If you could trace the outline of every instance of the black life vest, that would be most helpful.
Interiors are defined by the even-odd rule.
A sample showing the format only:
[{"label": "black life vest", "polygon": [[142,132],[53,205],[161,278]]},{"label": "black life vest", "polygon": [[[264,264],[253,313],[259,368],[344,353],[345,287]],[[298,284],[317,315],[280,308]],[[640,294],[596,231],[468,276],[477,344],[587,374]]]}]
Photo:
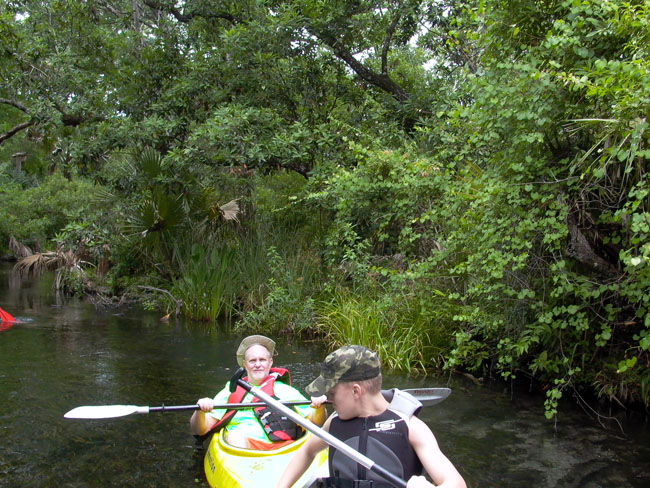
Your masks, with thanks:
[{"label": "black life vest", "polygon": [[[253,409],[256,417],[262,426],[269,440],[273,442],[299,439],[304,433],[304,429],[280,413],[274,411],[267,406],[262,406]],[[291,380],[289,371],[284,368],[271,368],[269,374],[262,382],[259,387],[263,392],[277,399],[274,393],[274,386],[276,379],[291,386]],[[226,426],[236,414],[236,410],[228,410],[210,432],[217,432]],[[228,403],[241,403],[247,392],[245,389],[237,385],[228,398]],[[250,403],[260,402],[262,401],[255,396]],[[248,382],[248,377],[244,377],[243,380]],[[234,384],[231,384],[232,391]]]},{"label": "black life vest", "polygon": [[[408,480],[413,476],[422,474],[423,466],[409,441],[409,416],[401,412],[389,408],[378,416],[355,418],[347,420],[342,420],[337,416],[333,417],[330,424],[329,432],[333,435],[402,479]],[[337,486],[337,480],[372,480],[374,486],[385,485],[385,480],[330,446],[329,453],[329,469],[332,485]],[[338,485],[345,486],[345,482]]]}]

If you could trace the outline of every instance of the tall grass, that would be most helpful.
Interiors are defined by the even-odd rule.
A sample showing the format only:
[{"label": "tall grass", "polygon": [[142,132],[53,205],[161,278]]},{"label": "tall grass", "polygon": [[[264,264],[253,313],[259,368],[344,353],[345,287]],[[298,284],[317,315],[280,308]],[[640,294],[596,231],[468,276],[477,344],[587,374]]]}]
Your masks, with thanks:
[{"label": "tall grass", "polygon": [[271,246],[267,251],[265,260],[268,272],[263,283],[259,283],[258,291],[261,302],[245,311],[236,326],[240,329],[251,329],[268,333],[300,333],[313,325],[313,301],[311,297],[315,290],[319,274],[318,261],[309,250],[289,247],[284,249],[281,254],[278,248]]},{"label": "tall grass", "polygon": [[426,365],[425,354],[429,341],[426,328],[408,322],[407,315],[400,313],[400,308],[391,307],[374,298],[342,291],[333,294],[329,300],[318,302],[316,306],[317,327],[331,345],[338,346],[346,344],[359,344],[375,351],[379,354],[384,366],[391,369],[406,371],[425,370]]},{"label": "tall grass", "polygon": [[236,254],[233,261],[236,279],[237,301],[238,314],[243,315],[263,304],[266,293],[266,286],[270,273],[266,256],[267,250],[270,245],[271,233],[259,226],[252,226],[236,237]]},{"label": "tall grass", "polygon": [[233,271],[232,263],[235,255],[233,249],[229,246],[220,246],[207,251],[202,245],[194,244],[189,256],[179,256],[181,277],[173,282],[172,294],[183,302],[183,312],[190,319],[214,321],[222,314],[231,315],[233,308],[233,296],[231,287],[229,286]]}]

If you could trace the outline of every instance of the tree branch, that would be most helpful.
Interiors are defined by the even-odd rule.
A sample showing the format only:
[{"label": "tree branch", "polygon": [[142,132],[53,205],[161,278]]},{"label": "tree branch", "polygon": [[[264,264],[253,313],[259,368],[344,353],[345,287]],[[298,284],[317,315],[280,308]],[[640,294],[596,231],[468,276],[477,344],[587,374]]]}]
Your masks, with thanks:
[{"label": "tree branch", "polygon": [[381,73],[386,76],[388,72],[387,63],[387,58],[389,49],[393,34],[401,17],[400,13],[398,12],[388,28],[386,34],[383,45],[381,56],[381,63],[382,69]]},{"label": "tree branch", "polygon": [[189,23],[194,17],[199,17],[211,19],[221,19],[226,20],[234,24],[238,23],[238,20],[231,14],[225,11],[208,13],[196,12],[185,13],[176,8],[170,3],[164,4],[162,2],[155,0],[143,0],[144,4],[154,9],[167,12],[175,17],[180,23]]},{"label": "tree branch", "polygon": [[33,121],[29,121],[17,125],[12,128],[4,134],[0,134],[0,145],[5,141],[12,137],[17,133],[35,124]]},{"label": "tree branch", "polygon": [[138,288],[154,291],[160,292],[166,294],[175,305],[175,315],[176,317],[180,316],[183,300],[181,299],[177,299],[167,290],[149,286],[139,285]]},{"label": "tree branch", "polygon": [[570,235],[570,240],[566,250],[566,255],[578,261],[593,271],[607,277],[617,277],[621,275],[616,268],[610,263],[596,254],[585,236],[579,228],[575,217],[572,213],[567,218],[567,224]]},{"label": "tree branch", "polygon": [[345,61],[347,65],[365,81],[380,88],[385,91],[392,94],[394,98],[401,102],[405,101],[409,98],[409,94],[393,81],[387,73],[378,73],[366,67],[364,64],[357,60],[349,50],[340,45],[339,41],[329,32],[321,31],[312,33],[331,48],[338,57]]},{"label": "tree branch", "polygon": [[0,98],[0,103],[2,103],[10,105],[26,113],[30,113],[26,106],[19,102],[14,100],[2,98]]}]

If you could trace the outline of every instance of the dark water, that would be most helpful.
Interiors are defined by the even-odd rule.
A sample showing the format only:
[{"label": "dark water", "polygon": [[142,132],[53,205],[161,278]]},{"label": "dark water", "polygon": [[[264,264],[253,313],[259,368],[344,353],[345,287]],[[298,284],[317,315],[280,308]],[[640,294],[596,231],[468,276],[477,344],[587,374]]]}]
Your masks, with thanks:
[{"label": "dark water", "polygon": [[[63,413],[80,405],[133,404],[155,406],[193,403],[197,398],[214,394],[233,374],[234,352],[241,336],[181,322],[161,322],[158,314],[139,310],[101,311],[78,300],[62,300],[51,292],[51,281],[21,282],[11,277],[9,265],[0,265],[0,308],[25,321],[0,332],[0,487],[207,487],[202,471],[202,453],[189,433],[187,412],[155,413],[104,420],[64,420]],[[522,488],[541,487],[650,487],[650,429],[641,419],[623,422],[623,432],[616,426],[604,428],[578,408],[562,412],[556,423],[545,420],[540,402],[519,394],[514,400],[509,394],[454,378],[450,385],[455,392],[443,403],[425,410],[421,416],[432,428],[445,452],[462,472],[471,488],[488,487]],[[280,338],[276,365],[289,366],[296,386],[305,387],[316,373],[325,351],[319,343],[294,343],[291,338]],[[446,386],[448,378],[415,379],[386,373],[386,387]]]}]

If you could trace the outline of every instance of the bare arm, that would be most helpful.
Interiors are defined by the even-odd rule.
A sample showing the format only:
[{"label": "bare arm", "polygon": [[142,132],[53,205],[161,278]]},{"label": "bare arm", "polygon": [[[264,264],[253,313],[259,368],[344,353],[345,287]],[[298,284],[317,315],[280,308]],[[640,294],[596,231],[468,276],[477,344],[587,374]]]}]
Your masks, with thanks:
[{"label": "bare arm", "polygon": [[[293,485],[308,468],[311,464],[318,453],[327,447],[326,443],[316,436],[312,436],[307,441],[297,452],[291,459],[287,467],[276,485],[276,488],[291,488]],[[328,431],[331,417],[325,423],[323,429]]]},{"label": "bare arm", "polygon": [[190,420],[190,426],[193,433],[199,435],[204,435],[210,431],[215,426],[217,422],[215,418],[206,415],[206,413],[212,411],[214,407],[214,401],[210,398],[203,398],[197,401],[197,404],[201,409],[194,412]]},{"label": "bare arm", "polygon": [[431,484],[423,476],[414,476],[408,482],[407,488],[429,488],[434,486],[448,488],[466,488],[466,483],[451,461],[443,454],[439,447],[434,435],[429,428],[423,421],[416,417],[412,417],[410,421],[409,434],[409,441],[416,452],[426,471],[436,485]]}]

